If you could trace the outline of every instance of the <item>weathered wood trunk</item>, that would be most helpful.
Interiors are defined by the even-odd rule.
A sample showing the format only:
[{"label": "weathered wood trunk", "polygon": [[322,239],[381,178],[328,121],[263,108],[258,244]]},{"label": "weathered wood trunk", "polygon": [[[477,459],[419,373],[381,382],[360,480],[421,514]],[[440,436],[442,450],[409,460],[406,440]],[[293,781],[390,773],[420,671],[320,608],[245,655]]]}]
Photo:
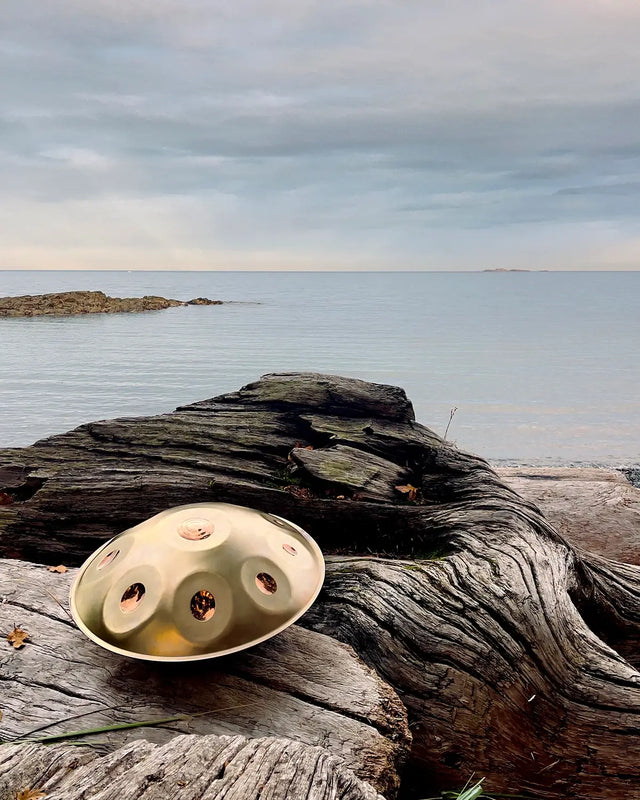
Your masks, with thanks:
[{"label": "weathered wood trunk", "polygon": [[101,755],[86,747],[27,745],[10,745],[0,749],[0,797],[11,800],[30,790],[33,798],[45,797],[49,800],[248,800],[255,797],[271,800],[385,800],[372,787],[356,778],[343,764],[340,758],[319,747],[312,747],[291,740],[270,738],[250,739],[241,736],[227,737],[205,736],[177,736],[161,747],[140,739],[105,755]]},{"label": "weathered wood trunk", "polygon": [[509,488],[483,460],[463,453],[414,421],[411,407],[401,390],[315,374],[268,377],[238,392],[155,417],[94,423],[23,449],[0,451],[0,488],[16,501],[0,509],[0,551],[5,556],[76,564],[104,539],[164,508],[186,502],[220,500],[250,505],[288,517],[310,531],[330,556],[325,590],[302,624],[347,643],[397,691],[408,710],[414,742],[403,790],[424,795],[463,782],[474,771],[493,791],[526,792],[544,798],[628,798],[640,795],[640,568],[611,561],[567,543],[534,505]]},{"label": "weathered wood trunk", "polygon": [[66,603],[75,569],[63,574],[50,573],[45,567],[18,561],[0,561],[0,631],[11,631],[15,624],[29,633],[29,640],[21,649],[5,648],[0,661],[3,715],[0,730],[4,739],[22,738],[46,724],[62,721],[44,733],[53,735],[90,728],[185,715],[187,719],[157,726],[114,731],[100,736],[102,744],[112,749],[141,736],[154,743],[164,743],[179,733],[281,737],[328,749],[349,769],[387,795],[394,796],[399,784],[399,770],[406,758],[410,740],[405,709],[394,691],[360,661],[350,648],[323,634],[292,626],[277,637],[245,652],[210,661],[183,663],[156,663],[123,658],[95,645],[82,634],[58,603]]}]

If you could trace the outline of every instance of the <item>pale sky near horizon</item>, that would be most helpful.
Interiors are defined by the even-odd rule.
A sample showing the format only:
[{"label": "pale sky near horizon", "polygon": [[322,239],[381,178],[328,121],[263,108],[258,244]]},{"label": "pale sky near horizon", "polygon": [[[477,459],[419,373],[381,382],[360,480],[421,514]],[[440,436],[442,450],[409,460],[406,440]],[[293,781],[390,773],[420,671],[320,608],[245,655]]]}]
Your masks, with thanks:
[{"label": "pale sky near horizon", "polygon": [[252,0],[139,0],[128,4],[111,0],[23,0],[3,6],[0,42],[0,269],[461,269],[512,268],[573,269],[640,269],[640,5],[634,0]]}]

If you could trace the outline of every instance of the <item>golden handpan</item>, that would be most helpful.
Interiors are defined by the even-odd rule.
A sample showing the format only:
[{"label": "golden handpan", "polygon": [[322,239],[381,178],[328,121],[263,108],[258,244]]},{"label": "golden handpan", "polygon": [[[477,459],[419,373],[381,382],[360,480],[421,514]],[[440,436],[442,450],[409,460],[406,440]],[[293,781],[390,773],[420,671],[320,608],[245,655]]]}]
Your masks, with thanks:
[{"label": "golden handpan", "polygon": [[109,650],[130,657],[158,661],[185,661],[211,658],[235,652],[264,641],[292,624],[312,605],[324,581],[324,561],[318,545],[302,528],[277,516],[239,506],[221,503],[203,503],[176,507],[160,513],[113,538],[96,551],[82,566],[71,589],[70,605],[75,622],[89,638]]}]

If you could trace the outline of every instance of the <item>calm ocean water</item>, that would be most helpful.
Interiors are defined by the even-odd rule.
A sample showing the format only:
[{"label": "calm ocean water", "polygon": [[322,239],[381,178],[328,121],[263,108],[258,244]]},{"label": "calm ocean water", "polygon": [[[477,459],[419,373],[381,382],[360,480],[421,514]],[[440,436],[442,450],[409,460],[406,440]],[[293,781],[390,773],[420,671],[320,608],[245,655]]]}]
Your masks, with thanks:
[{"label": "calm ocean water", "polygon": [[453,407],[458,407],[448,436],[461,447],[491,459],[535,463],[591,463],[621,465],[640,464],[640,273],[452,273],[0,272],[0,296],[95,288],[120,297],[153,294],[185,299],[201,295],[240,303],[214,307],[189,307],[144,314],[97,315],[62,318],[0,319],[0,446],[22,445],[95,419],[166,412],[177,406],[229,391],[272,371],[309,370],[340,374],[402,386],[414,403],[417,419],[442,435]]}]

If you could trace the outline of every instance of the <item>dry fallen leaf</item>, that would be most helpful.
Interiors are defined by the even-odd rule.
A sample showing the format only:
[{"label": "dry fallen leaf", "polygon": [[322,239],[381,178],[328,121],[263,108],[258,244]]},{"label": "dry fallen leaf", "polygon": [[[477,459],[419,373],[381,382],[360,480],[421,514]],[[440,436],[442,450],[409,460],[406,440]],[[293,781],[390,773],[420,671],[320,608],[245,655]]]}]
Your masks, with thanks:
[{"label": "dry fallen leaf", "polygon": [[395,489],[408,496],[408,500],[412,502],[417,499],[417,488],[409,484],[405,485],[395,486]]},{"label": "dry fallen leaf", "polygon": [[46,797],[46,793],[39,790],[34,790],[29,788],[19,791],[16,795],[16,800],[39,800],[42,798]]},{"label": "dry fallen leaf", "polygon": [[47,568],[49,572],[62,574],[67,573],[68,569],[66,566],[62,565],[57,565],[59,566],[51,566]]},{"label": "dry fallen leaf", "polygon": [[283,486],[283,490],[299,498],[306,499],[313,498],[313,493],[308,488],[297,486],[292,485]]},{"label": "dry fallen leaf", "polygon": [[29,639],[29,634],[25,631],[15,626],[14,629],[6,638],[9,643],[16,649],[22,648]]},{"label": "dry fallen leaf", "polygon": [[14,500],[13,496],[5,492],[0,491],[0,505],[8,505],[13,504]]}]

